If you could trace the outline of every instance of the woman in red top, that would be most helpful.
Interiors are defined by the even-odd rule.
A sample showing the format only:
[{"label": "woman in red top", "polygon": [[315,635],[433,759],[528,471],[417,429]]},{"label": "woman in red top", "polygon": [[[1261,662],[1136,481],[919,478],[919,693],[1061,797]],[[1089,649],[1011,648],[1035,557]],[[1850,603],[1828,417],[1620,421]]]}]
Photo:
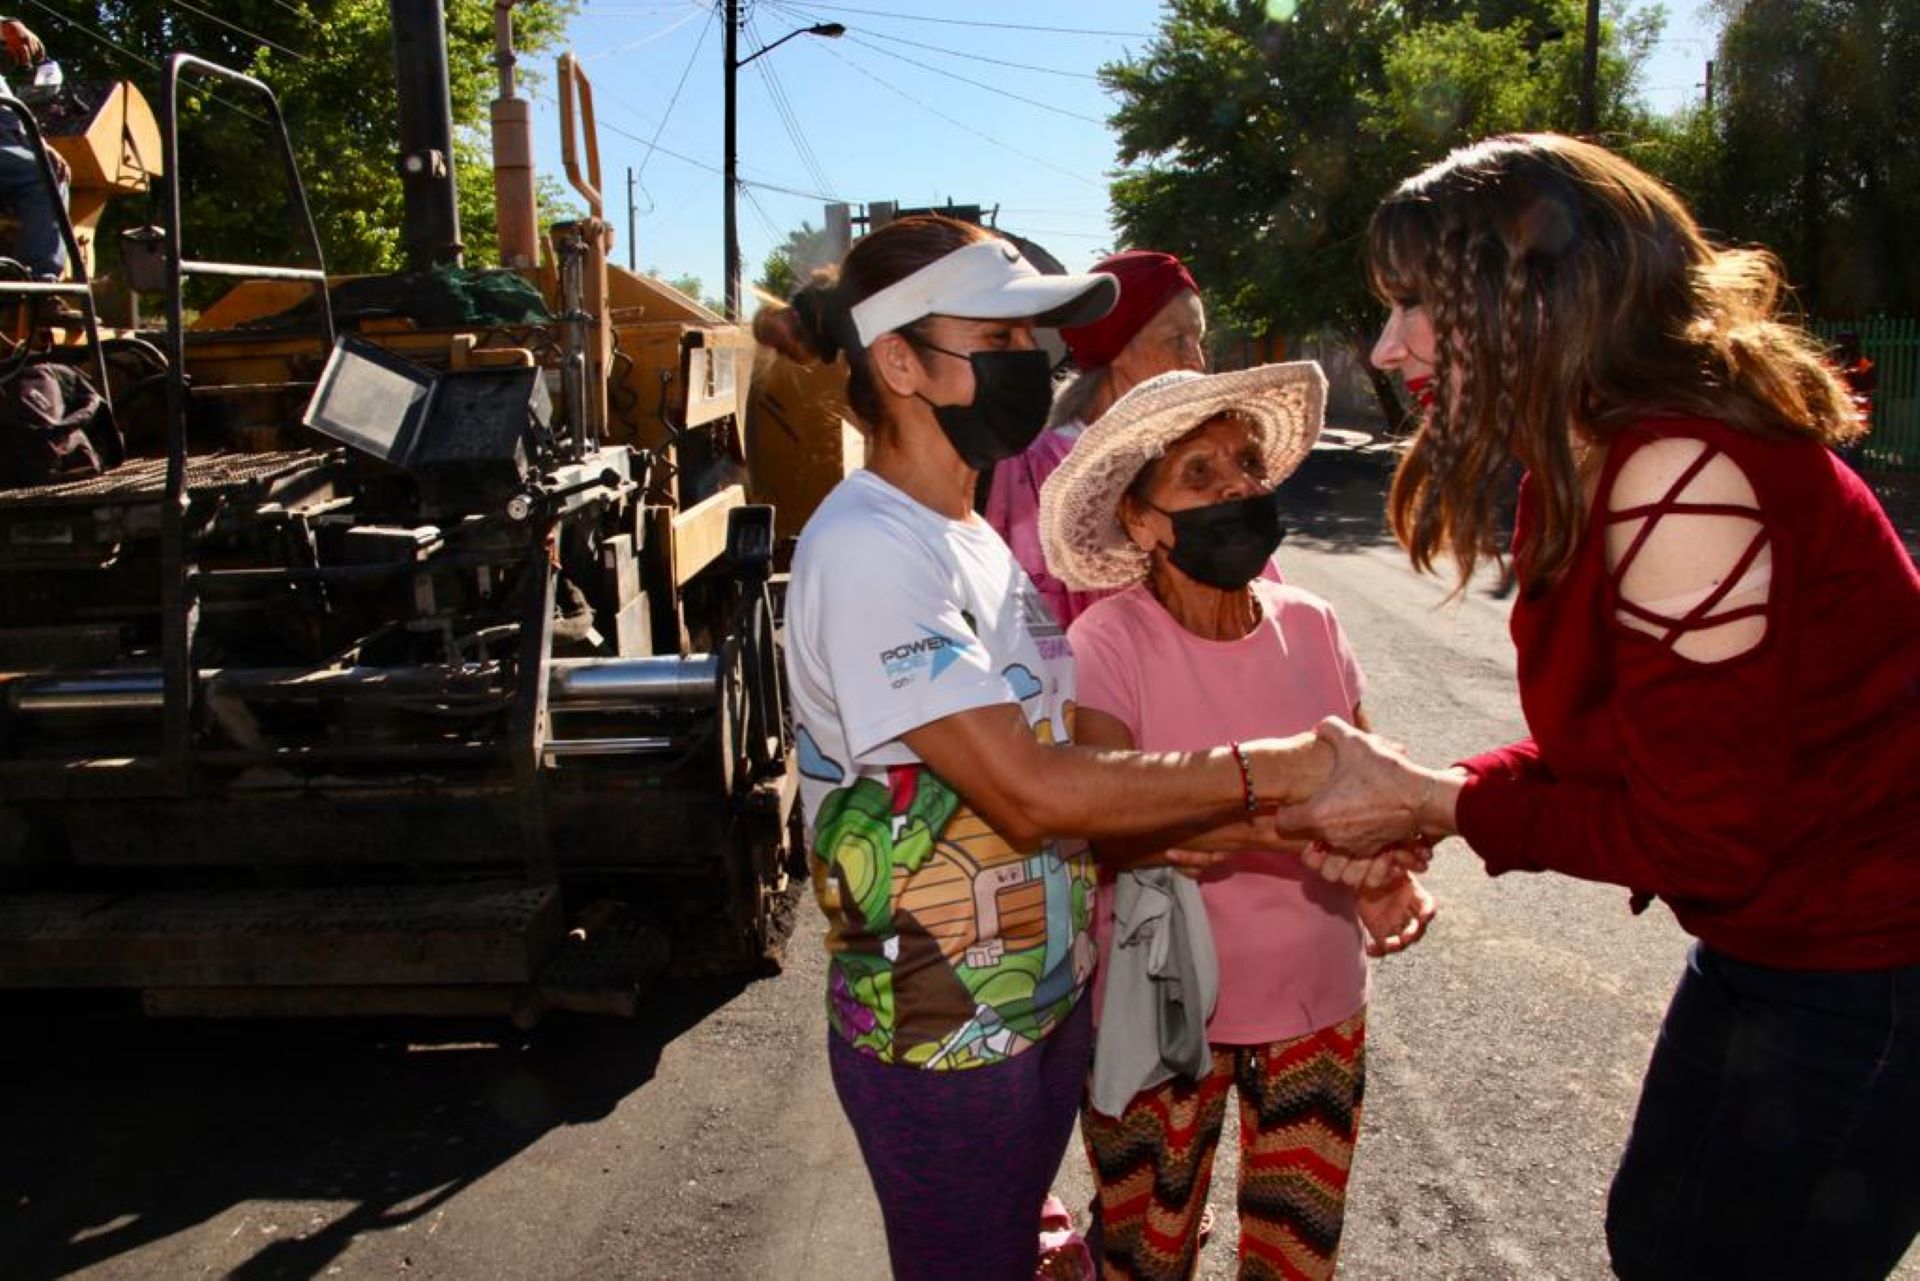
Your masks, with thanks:
[{"label": "woman in red top", "polygon": [[1459,151],[1400,186],[1375,214],[1370,267],[1391,314],[1372,356],[1426,405],[1426,419],[1394,481],[1389,514],[1420,569],[1450,555],[1463,583],[1479,558],[1493,556],[1501,477],[1513,459],[1526,469],[1511,557],[1520,592],[1511,622],[1529,738],[1443,771],[1426,770],[1338,721],[1321,727],[1340,761],[1333,784],[1283,817],[1337,846],[1322,874],[1353,874],[1364,854],[1410,834],[1463,835],[1494,873],[1550,870],[1630,888],[1635,910],[1659,896],[1696,940],[1654,1052],[1606,1218],[1613,1267],[1622,1277],[1885,1277],[1920,1225],[1920,1165],[1909,1150],[1920,1131],[1920,577],[1871,493],[1831,452],[1860,428],[1846,391],[1807,334],[1775,318],[1781,275],[1765,253],[1711,247],[1671,192],[1607,150],[1556,135],[1498,137]]}]

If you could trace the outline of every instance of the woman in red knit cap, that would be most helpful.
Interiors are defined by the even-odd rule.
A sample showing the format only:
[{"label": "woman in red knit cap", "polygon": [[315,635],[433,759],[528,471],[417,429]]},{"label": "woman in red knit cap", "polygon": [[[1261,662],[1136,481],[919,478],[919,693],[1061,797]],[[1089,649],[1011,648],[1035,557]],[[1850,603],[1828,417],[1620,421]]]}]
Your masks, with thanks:
[{"label": "woman in red knit cap", "polygon": [[1547,870],[1628,888],[1636,912],[1658,897],[1695,939],[1652,1057],[1605,1219],[1613,1268],[1623,1278],[1885,1278],[1920,1226],[1920,806],[1920,575],[1869,489],[1832,451],[1862,429],[1846,389],[1809,334],[1779,319],[1780,270],[1764,252],[1711,246],[1670,191],[1608,150],[1557,135],[1508,135],[1461,150],[1401,185],[1374,216],[1369,255],[1376,286],[1392,310],[1372,360],[1403,377],[1428,414],[1394,481],[1389,514],[1418,567],[1450,556],[1464,581],[1477,559],[1493,554],[1497,481],[1513,458],[1526,467],[1512,552],[1520,593],[1511,618],[1529,737],[1445,771],[1426,770],[1339,721],[1320,727],[1340,761],[1334,780],[1306,806],[1280,816],[1357,855],[1417,832],[1464,836],[1492,873]]},{"label": "woman in red knit cap", "polygon": [[1103,592],[1074,592],[1047,570],[1039,533],[1038,510],[1040,488],[1071,449],[1082,430],[1097,420],[1113,402],[1138,383],[1175,370],[1205,371],[1205,313],[1196,282],[1178,258],[1166,253],[1140,250],[1117,253],[1095,264],[1092,272],[1114,276],[1120,283],[1120,296],[1113,310],[1096,322],[1060,330],[1079,371],[1058,389],[1046,430],[1025,453],[997,465],[983,514],[1009,546],[1064,628]]}]

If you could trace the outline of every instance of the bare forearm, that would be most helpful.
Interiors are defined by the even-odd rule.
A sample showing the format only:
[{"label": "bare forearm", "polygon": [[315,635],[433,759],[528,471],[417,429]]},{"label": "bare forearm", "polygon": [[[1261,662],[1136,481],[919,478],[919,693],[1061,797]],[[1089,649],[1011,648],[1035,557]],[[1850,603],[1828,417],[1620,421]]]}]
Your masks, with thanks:
[{"label": "bare forearm", "polygon": [[[1035,780],[1030,813],[1049,834],[1112,838],[1160,834],[1162,849],[1169,831],[1210,832],[1228,823],[1245,826],[1245,781],[1231,748],[1218,748],[1195,752],[1138,752],[1068,746],[1047,749],[1047,766]],[[1332,751],[1309,734],[1282,740],[1267,740],[1243,746],[1256,800],[1263,805],[1289,803],[1309,796],[1331,770]]]},{"label": "bare forearm", "polygon": [[906,733],[901,740],[928,766],[949,782],[996,831],[1019,847],[1051,837],[1115,838],[1210,827],[1249,817],[1246,800],[1250,786],[1256,807],[1280,805],[1311,795],[1332,772],[1334,749],[1313,735],[1251,741],[1240,745],[1187,752],[1137,752],[1108,740],[1087,745],[1039,743],[1016,707],[996,706],[955,714]]}]

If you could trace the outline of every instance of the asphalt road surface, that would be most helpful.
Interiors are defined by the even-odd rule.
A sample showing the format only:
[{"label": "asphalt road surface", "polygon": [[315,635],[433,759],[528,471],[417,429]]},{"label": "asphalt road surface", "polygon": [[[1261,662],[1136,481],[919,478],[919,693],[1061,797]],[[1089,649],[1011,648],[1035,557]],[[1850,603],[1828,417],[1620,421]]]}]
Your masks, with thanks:
[{"label": "asphalt road surface", "polygon": [[[877,1208],[827,1079],[818,914],[804,903],[784,974],[758,983],[706,982],[659,990],[636,1023],[554,1018],[523,1042],[488,1027],[409,1024],[144,1024],[116,1018],[16,1012],[0,1035],[0,1277],[411,1277],[878,1278],[887,1274]],[[1662,908],[1630,917],[1624,891],[1545,877],[1488,878],[1458,843],[1442,848],[1431,875],[1441,914],[1426,942],[1377,967],[1371,1010],[1367,1107],[1342,1256],[1342,1275],[1359,1278],[1604,1278],[1601,1220],[1606,1188],[1685,939]],[[1369,676],[1372,716],[1424,760],[1444,761],[1519,732],[1505,604],[1480,583],[1450,606],[1443,585],[1413,578],[1381,529],[1379,456],[1327,450],[1292,483],[1295,531],[1280,555],[1286,577],[1334,602]],[[1232,1275],[1232,1128],[1213,1185],[1220,1227],[1203,1257],[1202,1276]],[[1091,1185],[1076,1145],[1056,1183],[1071,1204],[1085,1205]],[[1920,1253],[1895,1275],[1920,1280]]]}]

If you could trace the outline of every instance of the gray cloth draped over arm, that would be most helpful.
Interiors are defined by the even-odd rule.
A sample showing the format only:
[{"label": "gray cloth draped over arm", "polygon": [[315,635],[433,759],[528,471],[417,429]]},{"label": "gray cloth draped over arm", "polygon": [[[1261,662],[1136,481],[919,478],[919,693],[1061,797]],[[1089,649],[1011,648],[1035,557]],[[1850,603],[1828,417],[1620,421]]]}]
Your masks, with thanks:
[{"label": "gray cloth draped over arm", "polygon": [[1218,963],[1203,899],[1195,881],[1168,866],[1123,871],[1116,879],[1112,944],[1104,963],[1107,968],[1101,1017],[1097,1034],[1091,1094],[1093,1108],[1105,1115],[1119,1116],[1137,1093],[1179,1074],[1194,1080],[1208,1072],[1212,1061],[1205,1028],[1219,994]]}]

